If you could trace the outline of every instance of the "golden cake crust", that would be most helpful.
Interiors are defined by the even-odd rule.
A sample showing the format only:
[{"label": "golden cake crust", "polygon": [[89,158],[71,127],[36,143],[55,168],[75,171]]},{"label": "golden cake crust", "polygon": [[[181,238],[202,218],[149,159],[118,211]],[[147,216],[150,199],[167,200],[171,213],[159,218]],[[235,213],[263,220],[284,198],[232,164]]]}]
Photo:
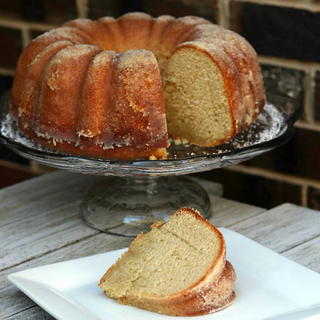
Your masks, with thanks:
[{"label": "golden cake crust", "polygon": [[[162,16],[154,18],[144,13],[129,13],[117,19],[106,17],[93,21],[89,19],[78,19],[70,21],[58,28],[45,33],[31,42],[21,55],[18,62],[9,104],[11,118],[19,124],[20,129],[41,145],[67,153],[88,157],[129,159],[140,158],[166,158],[168,141],[168,133],[171,138],[185,139],[167,131],[163,91],[160,83],[165,84],[166,71],[168,64],[177,51],[189,48],[203,52],[219,67],[224,78],[229,101],[230,115],[233,124],[223,138],[202,142],[198,139],[188,141],[199,145],[213,146],[227,141],[248,127],[256,118],[265,104],[265,100],[262,77],[256,54],[251,46],[241,36],[217,26],[202,18],[190,16],[176,19],[170,16]],[[57,85],[62,78],[71,80],[65,87]],[[134,113],[122,112],[119,105],[124,105],[127,111],[134,105]],[[76,57],[81,57],[78,61],[67,55],[68,52]],[[118,122],[116,126],[111,123],[108,114],[113,114],[111,122]],[[115,116],[115,112],[122,113],[122,117]],[[90,53],[82,55],[84,48]],[[122,69],[116,64],[122,62]],[[143,110],[141,119],[139,109]],[[122,77],[126,72],[127,80]],[[96,69],[99,62],[101,69]],[[107,100],[104,104],[101,99]]]}]

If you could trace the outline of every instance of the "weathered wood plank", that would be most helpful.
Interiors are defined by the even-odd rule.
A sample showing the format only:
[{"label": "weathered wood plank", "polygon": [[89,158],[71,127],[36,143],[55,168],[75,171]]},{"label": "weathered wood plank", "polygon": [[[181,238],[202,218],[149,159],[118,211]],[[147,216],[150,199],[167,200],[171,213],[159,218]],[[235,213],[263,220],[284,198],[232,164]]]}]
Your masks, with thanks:
[{"label": "weathered wood plank", "polygon": [[97,233],[99,232],[84,224],[79,215],[80,201],[76,201],[69,204],[64,204],[57,208],[44,210],[36,215],[29,216],[25,219],[19,220],[10,224],[10,227],[4,226],[0,228],[0,234],[2,249],[0,252],[0,270],[4,269],[9,267],[34,258],[72,243]]},{"label": "weathered wood plank", "polygon": [[[0,260],[0,311],[0,319],[54,319],[7,281],[7,274],[44,265],[91,255],[126,247],[131,243],[132,239],[100,233],[86,226],[78,215],[82,198],[88,188],[102,180],[104,177],[82,175],[61,171],[56,172],[4,189],[0,191],[0,237],[1,241]],[[264,209],[213,196],[219,189],[218,185],[210,182],[196,179],[209,194],[212,205],[212,215],[208,220],[218,227],[229,227],[234,230],[320,273],[320,213],[315,211],[288,204],[283,205],[269,211]]]},{"label": "weathered wood plank", "polygon": [[300,244],[320,236],[320,212],[286,203],[268,211],[267,214],[260,214],[231,226],[230,229],[240,233],[267,247],[276,252],[281,253],[299,245]]},{"label": "weathered wood plank", "polygon": [[282,255],[308,268],[316,272],[320,273],[320,236],[309,241],[291,249],[282,253]]},{"label": "weathered wood plank", "polygon": [[35,303],[22,293],[7,280],[7,276],[12,273],[36,267],[59,262],[74,259],[106,252],[126,247],[128,247],[132,241],[132,238],[121,237],[100,233],[88,238],[44,255],[25,262],[9,269],[3,270],[0,274],[0,299],[1,303],[0,314],[0,319],[6,319],[6,318],[23,311],[35,305]]},{"label": "weathered wood plank", "polygon": [[[28,215],[37,214],[38,211],[44,208],[54,208],[64,203],[78,200],[82,198],[87,190],[92,186],[106,178],[101,176],[85,175],[63,171],[56,171],[0,190],[0,227],[11,223],[20,219],[24,219]],[[210,194],[216,194],[221,192],[222,186],[219,184],[193,177],[193,179],[200,183]]]},{"label": "weathered wood plank", "polygon": [[58,206],[63,203],[75,201],[82,198],[88,188],[100,181],[104,177],[77,174],[63,171],[56,171],[6,188],[0,190],[0,226],[4,226],[18,220],[23,219],[28,215],[37,214],[38,211],[47,208],[53,208]]},{"label": "weathered wood plank", "polygon": [[[0,253],[0,270],[44,254],[49,251],[54,250],[95,233],[96,231],[86,226],[79,217],[80,206],[81,200],[85,192],[93,185],[99,182],[104,177],[97,177],[71,173],[62,171],[57,171],[0,191],[0,239],[3,239],[2,244],[3,249]],[[207,182],[206,185],[211,188],[217,184]]]},{"label": "weathered wood plank", "polygon": [[15,314],[5,319],[10,320],[27,320],[25,319],[32,320],[30,319],[39,320],[55,320],[55,318],[53,317],[37,305],[29,309],[23,311],[23,312]]},{"label": "weathered wood plank", "polygon": [[247,219],[253,217],[266,211],[266,209],[253,206],[241,203],[223,198],[212,196],[210,196],[211,203],[212,209],[212,215],[208,220],[213,224],[218,227],[228,227],[234,224]]},{"label": "weathered wood plank", "polygon": [[[8,274],[19,271],[51,263],[53,263],[91,255],[126,247],[130,245],[132,238],[118,237],[101,233],[90,237],[52,252],[40,257],[31,260],[9,269],[5,270],[0,273],[0,298],[1,304],[5,307],[2,315],[0,311],[0,318],[4,318],[23,311],[33,306],[35,303],[25,296],[20,294],[18,290],[10,284],[6,278]],[[240,216],[241,209],[247,209],[247,212],[254,214],[262,210],[259,208],[251,208],[249,206],[230,201],[226,201],[227,205],[223,205],[223,201],[216,197],[216,205],[219,204],[219,212],[223,212],[219,218],[225,221],[234,221],[235,218]],[[230,214],[232,220],[227,220]],[[48,233],[44,230],[44,234]]]},{"label": "weathered wood plank", "polygon": [[203,179],[195,176],[189,175],[187,177],[192,180],[193,180],[198,183],[205,189],[209,196],[212,195],[220,197],[223,195],[223,186],[219,183],[218,183],[208,180]]}]

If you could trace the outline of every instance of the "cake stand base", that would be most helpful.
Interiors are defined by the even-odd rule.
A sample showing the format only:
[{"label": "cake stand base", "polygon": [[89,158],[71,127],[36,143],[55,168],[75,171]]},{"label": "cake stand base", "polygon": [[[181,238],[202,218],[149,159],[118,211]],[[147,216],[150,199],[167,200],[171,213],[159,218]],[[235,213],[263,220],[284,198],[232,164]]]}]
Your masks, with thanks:
[{"label": "cake stand base", "polygon": [[145,177],[106,177],[104,181],[98,184],[89,190],[82,202],[80,215],[86,224],[98,230],[111,234],[126,236],[136,236],[143,232],[149,232],[151,224],[161,220],[167,221],[172,213],[182,207],[189,207],[198,210],[207,219],[210,215],[210,200],[206,191],[196,182],[192,179],[178,176],[153,177],[147,176]]}]

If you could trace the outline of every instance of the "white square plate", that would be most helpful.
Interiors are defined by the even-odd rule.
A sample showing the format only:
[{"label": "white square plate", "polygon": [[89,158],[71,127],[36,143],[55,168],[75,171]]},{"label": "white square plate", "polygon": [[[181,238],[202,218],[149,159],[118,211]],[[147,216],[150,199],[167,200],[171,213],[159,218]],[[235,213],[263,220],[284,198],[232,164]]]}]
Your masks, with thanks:
[{"label": "white square plate", "polygon": [[[233,265],[237,274],[237,280],[235,288],[237,299],[233,305],[219,312],[201,317],[202,320],[208,319],[223,320],[227,319],[246,320],[297,320],[304,319],[313,320],[320,319],[320,275],[276,253],[241,235],[227,229],[219,228],[225,238],[227,249],[227,258]],[[104,295],[102,290],[97,286],[100,279],[107,270],[126,249],[122,249],[102,254],[49,265],[27,270],[9,275],[8,279],[16,286],[55,318],[63,320],[86,320],[99,319],[118,320],[122,319],[141,320],[145,319],[152,320],[168,319],[169,317],[128,306],[124,306]],[[195,319],[195,317],[186,317],[185,319]]]}]

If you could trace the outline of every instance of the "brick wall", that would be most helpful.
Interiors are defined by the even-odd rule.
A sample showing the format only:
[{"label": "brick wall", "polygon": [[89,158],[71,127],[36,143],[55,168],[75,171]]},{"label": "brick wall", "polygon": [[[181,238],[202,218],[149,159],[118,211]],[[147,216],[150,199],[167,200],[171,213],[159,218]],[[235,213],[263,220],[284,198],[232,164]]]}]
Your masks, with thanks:
[{"label": "brick wall", "polygon": [[[101,0],[0,0],[0,94],[10,89],[18,56],[26,45],[36,36],[64,22],[78,17],[95,19],[101,16],[109,16],[117,17],[124,13],[132,11],[143,11],[155,16],[163,14],[170,14],[174,16],[195,15],[203,17],[241,34],[251,43],[258,53],[267,89],[284,93],[296,99],[304,107],[304,114],[295,126],[294,138],[286,144],[240,165],[198,174],[206,178],[223,183],[225,197],[260,206],[270,208],[286,201],[320,210],[320,0],[157,0],[115,0],[111,1]],[[0,188],[31,177],[48,170],[16,155],[0,144]]]}]

